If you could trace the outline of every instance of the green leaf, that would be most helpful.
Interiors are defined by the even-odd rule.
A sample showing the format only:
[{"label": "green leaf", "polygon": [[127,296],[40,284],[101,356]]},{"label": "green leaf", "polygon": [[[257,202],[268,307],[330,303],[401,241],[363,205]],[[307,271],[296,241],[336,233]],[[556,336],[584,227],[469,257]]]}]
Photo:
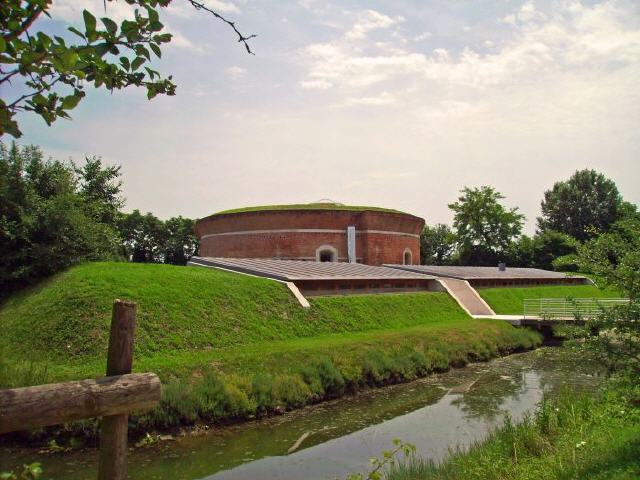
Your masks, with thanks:
[{"label": "green leaf", "polygon": [[96,17],[85,9],[83,11],[83,15],[85,26],[87,37],[93,37],[96,31]]},{"label": "green leaf", "polygon": [[86,39],[85,35],[77,29],[74,27],[68,27],[68,30],[77,35],[83,39]]},{"label": "green leaf", "polygon": [[149,19],[151,23],[160,21],[159,20],[159,16],[158,12],[154,9],[148,6],[146,7]]},{"label": "green leaf", "polygon": [[38,95],[33,96],[32,101],[34,104],[38,105],[43,106],[47,104],[47,98],[40,94],[36,94]]},{"label": "green leaf", "polygon": [[168,33],[163,33],[165,34],[160,34],[154,35],[153,40],[157,43],[165,43],[170,42],[172,38],[172,34]]},{"label": "green leaf", "polygon": [[131,64],[131,68],[133,72],[134,71],[138,69],[145,61],[145,58],[143,57],[136,57]]},{"label": "green leaf", "polygon": [[159,46],[158,45],[154,43],[150,43],[149,46],[154,53],[155,53],[158,58],[161,58],[161,50]]},{"label": "green leaf", "polygon": [[62,105],[63,109],[70,110],[76,107],[80,101],[82,97],[80,96],[75,95],[72,95],[65,97],[62,102]]},{"label": "green leaf", "polygon": [[164,26],[161,22],[157,21],[153,22],[151,22],[148,27],[148,30],[154,32],[162,30],[164,27]]},{"label": "green leaf", "polygon": [[111,34],[116,34],[118,27],[116,23],[114,21],[107,17],[102,17],[101,20],[103,24],[104,24],[107,31]]},{"label": "green leaf", "polygon": [[95,45],[95,51],[97,55],[101,57],[105,55],[110,49],[111,47],[109,44],[105,43],[102,43]]},{"label": "green leaf", "polygon": [[6,44],[5,40],[1,37],[0,38],[0,53],[4,52],[6,49]]},{"label": "green leaf", "polygon": [[124,69],[128,71],[131,69],[131,64],[128,58],[124,56],[123,56],[121,57],[120,58],[120,62]]},{"label": "green leaf", "polygon": [[76,52],[72,51],[66,51],[61,55],[61,59],[65,66],[69,68],[70,68],[74,67],[77,62],[79,58],[79,56]]}]

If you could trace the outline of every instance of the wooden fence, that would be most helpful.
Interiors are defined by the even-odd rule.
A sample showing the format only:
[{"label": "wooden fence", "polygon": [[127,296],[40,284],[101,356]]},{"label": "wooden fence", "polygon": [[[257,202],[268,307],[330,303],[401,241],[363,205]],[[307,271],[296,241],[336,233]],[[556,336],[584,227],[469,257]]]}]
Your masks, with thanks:
[{"label": "wooden fence", "polygon": [[152,409],[158,404],[161,394],[161,382],[154,373],[131,374],[137,305],[133,302],[116,300],[113,305],[107,361],[106,377],[95,380],[84,380],[12,389],[0,390],[0,434],[59,424],[92,417],[102,417],[100,435],[100,449],[98,480],[124,480],[127,475],[126,457],[127,453],[127,434],[128,416],[131,411],[144,411]]}]

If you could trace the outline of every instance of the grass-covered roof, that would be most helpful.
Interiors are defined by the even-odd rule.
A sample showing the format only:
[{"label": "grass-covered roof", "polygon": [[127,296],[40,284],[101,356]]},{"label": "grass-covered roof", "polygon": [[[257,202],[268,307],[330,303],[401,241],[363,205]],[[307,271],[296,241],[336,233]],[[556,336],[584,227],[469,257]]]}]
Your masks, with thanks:
[{"label": "grass-covered roof", "polygon": [[299,204],[277,205],[269,205],[245,207],[216,212],[214,215],[220,215],[246,212],[290,210],[329,210],[352,211],[373,211],[393,213],[407,213],[394,209],[369,206],[361,206],[345,205],[338,203],[328,203],[320,202],[318,203]]}]

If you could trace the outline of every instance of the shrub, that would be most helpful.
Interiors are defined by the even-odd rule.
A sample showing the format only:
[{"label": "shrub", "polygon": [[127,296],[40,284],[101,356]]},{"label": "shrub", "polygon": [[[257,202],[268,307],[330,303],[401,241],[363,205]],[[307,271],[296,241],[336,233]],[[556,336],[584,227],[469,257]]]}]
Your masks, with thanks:
[{"label": "shrub", "polygon": [[328,358],[324,358],[316,365],[321,384],[324,390],[325,396],[333,397],[341,395],[344,391],[345,387],[345,380],[340,372]]},{"label": "shrub", "polygon": [[285,375],[281,376],[277,376],[274,380],[274,390],[273,394],[275,399],[280,402],[284,403],[285,406],[290,408],[304,406],[312,397],[312,393],[306,383],[299,376],[289,375]]},{"label": "shrub", "polygon": [[263,414],[270,410],[273,406],[273,379],[271,375],[259,373],[254,376],[251,387],[251,396],[256,406],[256,412],[259,414]]}]

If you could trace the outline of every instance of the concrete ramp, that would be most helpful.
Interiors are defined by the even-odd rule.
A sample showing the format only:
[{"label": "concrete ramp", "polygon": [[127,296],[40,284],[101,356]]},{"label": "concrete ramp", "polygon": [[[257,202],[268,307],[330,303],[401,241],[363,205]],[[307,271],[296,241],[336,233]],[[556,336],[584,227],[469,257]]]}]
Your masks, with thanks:
[{"label": "concrete ramp", "polygon": [[472,316],[483,315],[492,316],[496,314],[480,296],[474,288],[466,280],[462,280],[449,278],[439,278],[438,281],[468,314]]}]

